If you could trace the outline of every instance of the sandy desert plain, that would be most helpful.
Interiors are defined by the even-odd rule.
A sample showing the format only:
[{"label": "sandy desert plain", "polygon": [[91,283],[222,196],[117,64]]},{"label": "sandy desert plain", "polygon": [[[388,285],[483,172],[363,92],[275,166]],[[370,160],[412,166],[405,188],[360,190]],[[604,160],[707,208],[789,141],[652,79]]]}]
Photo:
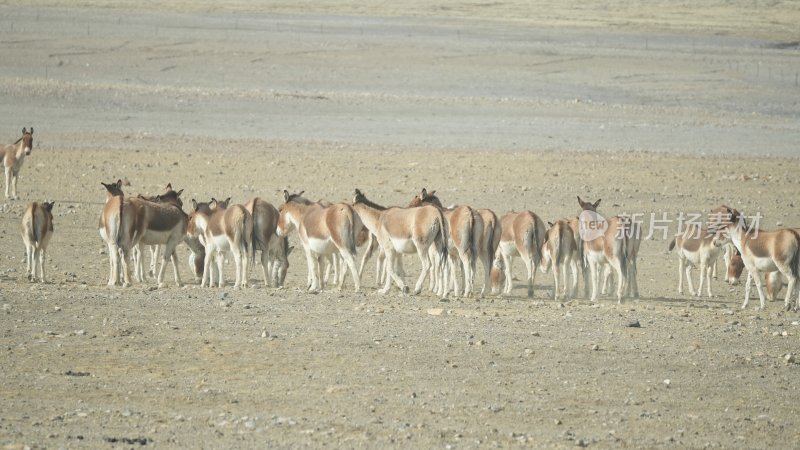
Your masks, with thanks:
[{"label": "sandy desert plain", "polygon": [[[13,143],[22,127],[34,126],[35,147],[20,173],[20,198],[0,205],[0,445],[4,448],[375,448],[586,447],[681,448],[794,448],[800,437],[800,366],[784,357],[800,352],[800,312],[784,312],[781,301],[740,309],[745,288],[713,280],[713,299],[677,294],[677,256],[667,251],[668,240],[658,234],[642,243],[638,267],[641,298],[619,304],[608,296],[593,304],[580,297],[569,303],[551,301],[552,276],[538,273],[533,300],[519,281],[511,296],[440,300],[427,292],[418,296],[376,295],[374,266],[367,266],[361,291],[328,289],[314,296],[304,291],[306,268],[302,251],[293,251],[285,289],[264,288],[253,271],[250,289],[200,289],[190,277],[185,246],[178,248],[185,287],[177,288],[167,269],[168,288],[156,289],[152,280],[124,288],[107,288],[108,258],[95,226],[106,194],[99,182],[128,179],[127,194],[156,193],[167,182],[184,189],[183,200],[231,197],[241,203],[256,195],[279,205],[283,188],[334,201],[350,201],[356,187],[381,204],[404,205],[420,188],[436,189],[443,201],[505,211],[531,209],[548,221],[578,213],[575,196],[602,200],[601,214],[635,213],[667,219],[725,204],[762,217],[761,227],[800,226],[800,110],[799,3],[731,0],[684,2],[615,1],[381,2],[52,1],[0,2],[0,137]],[[55,232],[47,255],[48,284],[31,284],[25,278],[19,223],[27,202],[55,200]],[[409,280],[419,269],[415,256],[404,258]]]}]

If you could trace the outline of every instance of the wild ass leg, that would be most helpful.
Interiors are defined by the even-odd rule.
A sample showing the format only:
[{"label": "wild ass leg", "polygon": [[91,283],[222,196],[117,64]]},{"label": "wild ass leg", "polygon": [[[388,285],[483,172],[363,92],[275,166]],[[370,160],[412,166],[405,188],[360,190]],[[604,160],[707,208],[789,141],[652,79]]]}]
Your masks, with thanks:
[{"label": "wild ass leg", "polygon": [[17,199],[19,199],[19,196],[17,194],[17,189],[18,173],[13,171],[12,172],[12,198],[16,200]]},{"label": "wild ass leg", "polygon": [[588,270],[591,280],[591,294],[590,301],[595,302],[597,301],[599,286],[599,268],[600,270],[599,264],[593,260],[588,263]]},{"label": "wild ass leg", "polygon": [[6,167],[5,170],[5,182],[6,186],[5,193],[6,198],[9,199],[11,198],[10,190],[11,188],[11,174],[12,168],[10,167]]},{"label": "wild ass leg", "polygon": [[753,280],[756,286],[760,301],[760,309],[764,310],[765,306],[765,294],[763,289],[762,280],[762,276],[760,272],[756,269],[751,272]]},{"label": "wild ass leg", "polygon": [[114,244],[110,243],[106,246],[108,247],[109,263],[110,267],[109,280],[106,286],[116,286],[119,280],[119,247]]},{"label": "wild ass leg", "polygon": [[512,271],[511,269],[513,261],[513,257],[502,254],[503,264],[504,262],[504,268],[505,284],[503,293],[509,296],[513,288],[512,275]]},{"label": "wild ass leg", "polygon": [[43,249],[39,249],[38,252],[38,260],[40,279],[41,283],[46,283],[45,275],[44,262],[46,258],[45,250]]},{"label": "wild ass leg", "polygon": [[693,266],[690,264],[686,264],[684,268],[687,283],[689,287],[689,289],[690,295],[694,295],[696,291],[694,290],[693,283],[691,276],[691,271]]},{"label": "wild ass leg", "polygon": [[420,245],[417,245],[417,253],[421,263],[422,269],[421,273],[415,285],[414,295],[417,295],[421,292],[423,283],[428,275],[428,273],[431,269],[431,263],[427,253],[427,249],[423,250]]},{"label": "wild ass leg", "polygon": [[678,286],[678,292],[680,296],[684,293],[683,288],[683,278],[685,266],[685,262],[683,257],[681,256],[679,259],[678,273],[679,277]]}]

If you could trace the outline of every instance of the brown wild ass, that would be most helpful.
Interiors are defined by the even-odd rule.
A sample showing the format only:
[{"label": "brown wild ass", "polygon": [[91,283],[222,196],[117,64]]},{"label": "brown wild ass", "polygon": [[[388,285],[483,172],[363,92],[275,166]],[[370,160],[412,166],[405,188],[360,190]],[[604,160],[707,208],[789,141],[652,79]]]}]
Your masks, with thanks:
[{"label": "brown wild ass", "polygon": [[37,265],[39,278],[42,283],[46,282],[45,277],[44,262],[46,255],[46,250],[54,230],[53,225],[52,209],[55,202],[44,202],[42,203],[32,202],[27,208],[23,216],[21,227],[22,238],[25,246],[26,256],[26,275],[30,281],[36,281],[37,277]]},{"label": "brown wild ass", "polygon": [[[775,301],[778,297],[779,293],[787,282],[778,270],[765,273],[766,298],[770,301]],[[745,267],[740,253],[734,248],[727,272],[726,279],[729,284],[736,285]],[[800,229],[794,229],[797,231],[800,233]],[[752,277],[748,272],[748,278]]]},{"label": "brown wild ass", "polygon": [[253,233],[254,239],[253,248],[261,252],[260,262],[265,284],[267,286],[282,287],[289,266],[288,259],[289,246],[287,237],[280,237],[276,235],[279,212],[272,204],[255,196],[243,206],[253,217]]},{"label": "brown wild ass", "polygon": [[592,287],[591,302],[596,301],[598,296],[599,281],[601,270],[607,265],[611,267],[617,279],[617,298],[619,304],[626,294],[633,298],[639,298],[636,263],[640,242],[640,225],[632,221],[629,217],[617,216],[605,219],[598,215],[596,209],[601,200],[594,202],[584,202],[578,195],[577,200],[582,209],[580,217],[580,231],[584,246],[584,254],[591,279]]},{"label": "brown wild ass", "polygon": [[[731,223],[722,228],[723,232],[714,240],[719,247],[731,241],[741,255],[742,260],[749,274],[745,290],[745,298],[742,308],[746,308],[749,301],[751,282],[755,281],[760,300],[760,309],[765,308],[765,297],[762,285],[762,272],[774,272],[779,271],[788,281],[788,286],[784,306],[787,310],[791,308],[791,297],[794,293],[798,276],[798,265],[800,265],[800,234],[797,230],[790,228],[771,231],[764,231],[748,229],[746,222],[741,214],[730,209]],[[796,305],[800,306],[800,294]]]},{"label": "brown wild ass", "polygon": [[107,189],[107,199],[100,216],[99,230],[108,247],[111,270],[108,286],[116,285],[120,277],[118,261],[122,260],[122,270],[123,286],[130,286],[130,260],[133,248],[140,244],[149,245],[164,245],[165,249],[157,278],[158,286],[164,287],[163,274],[168,260],[172,261],[177,286],[183,285],[180,280],[175,249],[182,240],[186,229],[187,217],[180,208],[173,204],[152,202],[138,198],[126,199],[121,188],[123,182],[119,180],[115,183],[100,183]]},{"label": "brown wild ass", "polygon": [[[548,222],[550,227],[545,234],[541,252],[541,271],[546,274],[552,265],[554,281],[553,299],[568,298],[574,297],[577,288],[578,278],[582,271],[581,262],[578,256],[578,250],[569,219],[562,219],[554,223]],[[572,273],[570,291],[567,293],[567,271],[568,267]]]},{"label": "brown wild ass", "polygon": [[[765,274],[766,296],[769,301],[774,301],[785,284],[784,280],[779,271],[772,271]],[[730,263],[728,267],[726,279],[729,284],[736,285],[744,268],[744,263],[738,251],[734,250],[734,254],[731,259]],[[748,278],[751,276],[748,272]]]},{"label": "brown wild ass", "polygon": [[441,297],[446,297],[448,283],[447,276],[448,244],[449,240],[445,216],[440,209],[431,205],[424,205],[413,208],[385,208],[369,200],[360,190],[356,189],[353,202],[353,206],[364,224],[377,239],[385,254],[387,275],[383,288],[377,292],[384,295],[390,290],[392,280],[404,294],[408,289],[400,274],[399,267],[402,254],[416,253],[420,260],[422,271],[415,285],[414,293],[419,294],[432,265],[428,255],[428,249],[435,244],[438,254],[439,268],[444,272],[443,279],[444,292]]},{"label": "brown wild ass", "polygon": [[[719,256],[719,248],[714,243],[714,235],[707,230],[695,225],[689,225],[670,242],[669,250],[677,249],[679,260],[679,273],[678,290],[679,294],[683,294],[683,278],[685,274],[691,295],[701,296],[704,281],[706,281],[708,297],[712,297],[711,284],[712,269]],[[697,291],[694,290],[690,272],[693,267],[698,267],[700,274],[699,285]]]},{"label": "brown wild ass", "polygon": [[[285,203],[279,208],[279,218],[277,228],[278,236],[286,237],[296,228],[306,255],[310,281],[309,291],[318,293],[322,288],[322,275],[320,265],[320,258],[336,253],[343,259],[352,276],[356,293],[360,290],[360,277],[355,263],[356,251],[356,240],[362,226],[361,222],[353,207],[343,203],[324,206],[319,203],[314,203],[302,196],[303,192],[294,195],[284,190]],[[339,289],[343,286],[344,277],[340,276]]]},{"label": "brown wild ass", "polygon": [[[492,275],[493,282],[504,281],[503,294],[510,294],[513,288],[512,275],[512,265],[514,256],[520,256],[525,264],[528,273],[527,280],[527,297],[533,297],[536,270],[541,261],[541,250],[546,228],[543,221],[534,213],[530,211],[515,212],[511,211],[500,218],[501,239],[496,251],[495,259],[502,259],[502,263],[495,262],[493,270],[503,270],[503,275]],[[499,284],[493,284],[493,293],[497,293],[500,288]]]},{"label": "brown wild ass", "polygon": [[[721,206],[711,209],[706,220],[706,227],[712,235],[714,232],[728,225],[731,221],[731,214],[738,214],[738,211],[725,205],[721,205]],[[727,273],[730,266],[731,261],[736,251],[732,243],[726,243],[722,248],[723,259]],[[717,279],[717,259],[714,259],[712,274],[713,278]]]},{"label": "brown wild ass", "polygon": [[22,137],[14,143],[0,146],[0,157],[2,157],[5,173],[5,195],[7,199],[18,199],[17,190],[17,183],[19,172],[24,162],[25,157],[30,154],[33,147],[33,129],[32,126],[29,132],[26,128],[22,128]]},{"label": "brown wild ass", "polygon": [[225,253],[230,252],[233,256],[235,268],[235,276],[234,289],[247,287],[247,268],[248,260],[253,254],[251,247],[253,243],[253,218],[243,205],[235,205],[227,206],[229,199],[221,203],[213,199],[209,205],[208,210],[193,199],[192,208],[186,230],[187,235],[200,237],[205,249],[204,268],[200,286],[213,287],[212,261],[216,261],[217,265],[218,287],[223,287],[224,283],[222,266]]},{"label": "brown wild ass", "polygon": [[[448,246],[451,272],[451,279],[454,285],[454,295],[458,296],[462,295],[456,272],[460,266],[464,282],[463,296],[469,298],[472,294],[474,283],[474,275],[478,253],[478,246],[481,241],[484,226],[482,218],[475,210],[467,206],[456,206],[445,209],[439,199],[435,194],[435,190],[428,193],[424,187],[420,193],[413,198],[408,205],[409,208],[422,206],[428,204],[438,207],[443,213],[446,221],[449,238]],[[436,268],[435,250],[431,256],[432,249],[429,247],[429,257],[431,257],[434,273],[441,273]],[[439,286],[436,290],[437,294],[443,295],[443,290],[449,290],[449,286]],[[436,284],[442,284],[435,276]],[[457,257],[461,265],[456,262]]]}]

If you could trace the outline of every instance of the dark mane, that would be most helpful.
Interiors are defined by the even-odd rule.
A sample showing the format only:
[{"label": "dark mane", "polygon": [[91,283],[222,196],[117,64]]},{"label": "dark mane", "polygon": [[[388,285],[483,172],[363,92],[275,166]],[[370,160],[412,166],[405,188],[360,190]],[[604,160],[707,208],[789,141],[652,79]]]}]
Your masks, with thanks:
[{"label": "dark mane", "polygon": [[361,192],[357,190],[355,198],[353,203],[360,203],[371,208],[381,211],[388,209],[389,208],[377,204],[370,200]]},{"label": "dark mane", "polygon": [[286,200],[287,204],[289,202],[293,202],[302,204],[307,205],[311,204],[312,202],[304,197],[303,198],[301,194],[291,194]]}]

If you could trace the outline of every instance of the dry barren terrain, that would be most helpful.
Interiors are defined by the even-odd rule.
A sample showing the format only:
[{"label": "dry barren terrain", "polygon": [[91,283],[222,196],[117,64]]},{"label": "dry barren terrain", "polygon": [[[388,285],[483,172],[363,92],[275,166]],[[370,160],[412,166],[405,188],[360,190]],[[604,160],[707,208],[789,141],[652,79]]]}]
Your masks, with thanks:
[{"label": "dry barren terrain", "polygon": [[[712,299],[677,294],[677,259],[660,231],[643,242],[639,262],[640,299],[618,305],[610,297],[566,303],[551,301],[552,276],[538,273],[533,300],[519,281],[511,296],[441,300],[426,292],[418,296],[376,295],[373,265],[366,270],[361,291],[327,289],[316,296],[304,292],[306,269],[302,250],[293,251],[285,289],[264,288],[253,271],[250,289],[199,289],[189,275],[185,247],[178,248],[185,286],[156,289],[153,280],[127,288],[107,288],[108,256],[95,227],[105,195],[100,182],[127,179],[126,193],[157,193],[167,181],[184,190],[183,200],[232,197],[238,203],[257,195],[279,205],[283,188],[334,201],[350,201],[355,187],[385,205],[404,205],[420,188],[436,189],[442,201],[505,211],[531,209],[548,221],[578,213],[575,196],[601,201],[601,214],[639,213],[649,233],[652,218],[669,220],[725,203],[761,218],[761,227],[800,226],[798,157],[800,102],[794,2],[705,1],[682,7],[623,2],[538,2],[539,10],[524,2],[403,4],[327,2],[258,5],[249,2],[69,3],[35,1],[0,5],[0,133],[11,143],[23,126],[34,126],[36,146],[22,169],[19,200],[5,202],[0,213],[0,445],[9,448],[90,448],[156,446],[161,448],[366,447],[455,448],[532,446],[789,448],[798,442],[798,365],[785,357],[798,353],[799,312],[784,312],[780,302],[740,309],[745,289],[714,279]],[[49,284],[31,284],[25,278],[19,224],[27,202],[55,199],[55,230],[47,261]],[[417,258],[404,259],[409,278],[418,272]]]}]

